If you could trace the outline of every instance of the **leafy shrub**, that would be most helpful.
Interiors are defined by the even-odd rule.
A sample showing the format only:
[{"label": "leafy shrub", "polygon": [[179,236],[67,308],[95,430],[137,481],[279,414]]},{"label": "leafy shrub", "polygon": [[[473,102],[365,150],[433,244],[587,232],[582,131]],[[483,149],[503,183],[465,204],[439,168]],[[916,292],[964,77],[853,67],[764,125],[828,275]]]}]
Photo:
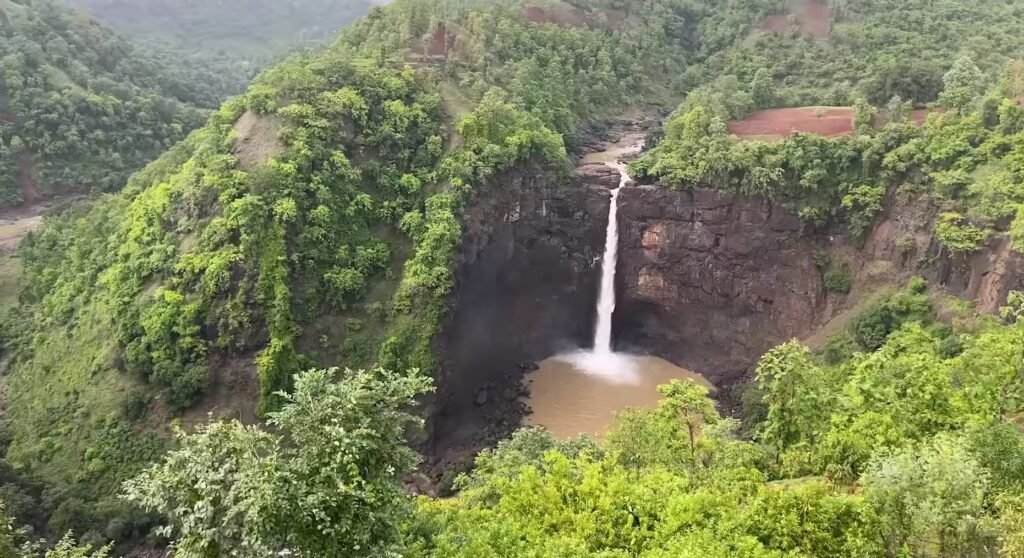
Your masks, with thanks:
[{"label": "leafy shrub", "polygon": [[883,345],[890,335],[906,323],[914,321],[928,323],[933,320],[932,308],[927,298],[923,293],[913,291],[909,289],[896,293],[877,302],[857,315],[851,322],[850,331],[853,339],[862,350],[874,351]]},{"label": "leafy shrub", "polygon": [[859,185],[848,189],[848,193],[842,197],[842,206],[847,212],[850,233],[854,239],[862,239],[870,230],[875,218],[882,209],[882,202],[887,189],[883,186]]},{"label": "leafy shrub", "polygon": [[851,357],[858,348],[856,344],[849,334],[845,333],[829,337],[822,348],[820,353],[823,360],[826,364],[833,365],[846,361]]},{"label": "leafy shrub", "polygon": [[831,269],[825,273],[824,278],[825,289],[829,292],[839,294],[849,294],[852,284],[852,280],[851,271],[848,264],[844,263],[837,268]]},{"label": "leafy shrub", "polygon": [[902,254],[908,254],[917,248],[917,239],[912,235],[906,234],[908,235],[903,235],[896,240],[896,248]]},{"label": "leafy shrub", "polygon": [[989,231],[968,224],[960,213],[948,212],[940,215],[935,225],[935,234],[940,243],[951,250],[957,252],[972,252],[977,251],[989,236]]}]

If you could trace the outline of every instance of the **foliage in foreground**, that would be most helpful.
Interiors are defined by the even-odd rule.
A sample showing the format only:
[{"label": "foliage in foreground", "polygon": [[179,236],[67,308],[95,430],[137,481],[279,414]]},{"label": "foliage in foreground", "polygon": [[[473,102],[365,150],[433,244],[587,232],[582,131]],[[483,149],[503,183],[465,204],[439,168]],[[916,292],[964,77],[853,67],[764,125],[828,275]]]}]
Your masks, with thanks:
[{"label": "foliage in foreground", "polygon": [[110,546],[95,549],[90,545],[79,545],[74,539],[70,531],[51,548],[44,549],[45,540],[37,542],[28,540],[28,534],[14,529],[13,520],[6,515],[2,500],[0,503],[0,556],[7,558],[109,558],[111,550]]},{"label": "foliage in foreground", "polygon": [[[244,555],[251,551],[344,552],[357,557],[388,550],[412,557],[582,557],[864,557],[1019,556],[1022,533],[1020,493],[1024,485],[1024,435],[1013,421],[1024,407],[1024,323],[1016,296],[1002,324],[990,321],[960,334],[964,350],[956,356],[939,355],[940,339],[912,319],[891,333],[877,349],[861,352],[828,366],[795,341],[778,346],[763,357],[756,372],[765,418],[755,426],[752,439],[741,434],[738,420],[720,417],[704,388],[690,381],[674,381],[659,388],[664,400],[655,408],[623,411],[602,443],[585,438],[557,441],[541,428],[527,428],[477,457],[475,470],[456,481],[457,495],[450,499],[418,498],[413,509],[398,484],[411,462],[401,431],[410,418],[399,409],[426,387],[423,380],[381,372],[346,373],[336,385],[324,371],[300,374],[296,390],[273,420],[281,432],[271,434],[220,422],[183,438],[180,450],[127,486],[128,497],[165,513],[178,540],[176,556]],[[356,489],[379,490],[387,497],[363,499]]]},{"label": "foliage in foreground", "polygon": [[174,552],[177,557],[224,556],[270,556],[286,549],[301,556],[375,556],[397,538],[397,521],[404,516],[407,502],[401,480],[418,463],[415,454],[404,445],[407,429],[422,422],[407,412],[416,396],[430,390],[430,381],[416,372],[396,374],[379,369],[367,371],[313,370],[296,376],[294,393],[283,395],[283,408],[268,417],[273,434],[235,422],[214,422],[189,435],[179,431],[180,445],[160,463],[125,485],[126,499],[169,518],[172,526],[165,532],[175,539]]},{"label": "foliage in foreground", "polygon": [[525,430],[478,458],[476,471],[461,481],[462,491],[455,500],[422,499],[405,536],[411,556],[995,556],[1016,556],[1020,549],[1020,492],[1024,484],[1024,437],[1013,420],[1024,404],[1024,323],[989,324],[972,333],[961,332],[963,353],[950,357],[939,356],[940,338],[925,331],[918,321],[907,321],[876,349],[858,353],[836,365],[824,365],[795,341],[765,354],[756,373],[766,411],[752,442],[737,436],[736,423],[709,410],[702,388],[677,382],[661,388],[665,398],[657,409],[623,412],[602,445],[585,439],[558,443],[541,430]]}]

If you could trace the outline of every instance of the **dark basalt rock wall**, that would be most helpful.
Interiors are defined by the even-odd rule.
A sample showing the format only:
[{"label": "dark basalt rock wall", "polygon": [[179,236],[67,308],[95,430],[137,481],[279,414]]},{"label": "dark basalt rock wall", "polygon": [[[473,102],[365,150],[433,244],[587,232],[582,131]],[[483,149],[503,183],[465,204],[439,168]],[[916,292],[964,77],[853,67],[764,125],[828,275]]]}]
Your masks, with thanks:
[{"label": "dark basalt rock wall", "polygon": [[[792,210],[764,199],[739,196],[712,190],[674,191],[651,185],[624,189],[619,198],[620,255],[617,276],[619,298],[613,325],[618,349],[655,354],[701,374],[717,385],[730,385],[748,376],[759,357],[767,350],[794,337],[807,337],[848,307],[858,296],[885,285],[902,286],[913,274],[925,277],[933,287],[976,302],[977,310],[992,313],[1005,303],[1009,291],[1024,289],[1024,263],[1005,237],[995,237],[981,250],[971,255],[951,254],[932,237],[932,222],[939,209],[925,199],[891,200],[862,245],[858,247],[838,230],[810,232],[801,230],[801,222]],[[848,297],[826,294],[821,272],[815,265],[815,256],[822,251],[850,266],[855,291]]]},{"label": "dark basalt rock wall", "polygon": [[492,180],[485,191],[480,192],[463,220],[464,236],[452,306],[438,344],[441,371],[430,426],[434,454],[480,445],[481,438],[494,439],[517,427],[522,413],[517,412],[521,366],[591,342],[599,274],[598,261],[603,250],[609,200],[608,190],[554,177],[536,169],[507,173]]},{"label": "dark basalt rock wall", "polygon": [[620,256],[617,274],[619,297],[614,320],[618,349],[652,353],[698,372],[716,384],[731,382],[741,377],[759,355],[782,340],[808,333],[820,320],[827,299],[814,261],[815,245],[800,234],[800,223],[794,214],[761,199],[741,198],[713,191],[677,192],[651,186],[625,188],[620,194]]}]

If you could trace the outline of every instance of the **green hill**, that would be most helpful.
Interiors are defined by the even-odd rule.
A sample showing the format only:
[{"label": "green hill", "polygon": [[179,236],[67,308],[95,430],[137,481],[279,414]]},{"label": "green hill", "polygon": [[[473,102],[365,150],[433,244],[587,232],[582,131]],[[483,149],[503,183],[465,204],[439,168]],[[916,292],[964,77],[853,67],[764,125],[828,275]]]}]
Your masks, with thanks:
[{"label": "green hill", "polygon": [[78,191],[108,191],[122,187],[130,174],[176,143],[202,122],[204,114],[196,107],[215,99],[202,90],[194,75],[138,49],[90,19],[60,3],[43,0],[21,3],[5,0],[0,5],[6,22],[0,47],[3,66],[0,141],[0,203],[10,205],[61,192]]},{"label": "green hill", "polygon": [[123,0],[73,0],[73,4],[87,11],[100,20],[140,40],[159,40],[193,53],[209,52],[225,54],[234,58],[265,57],[285,52],[297,45],[333,38],[339,29],[365,14],[375,4],[370,0],[297,0],[286,2],[273,2],[262,0],[192,2],[185,0],[152,0],[142,3]]},{"label": "green hill", "polygon": [[241,93],[259,71],[297,49],[322,44],[334,38],[339,30],[367,13],[375,3],[371,0],[293,0],[286,2],[260,0],[195,2],[190,0],[149,0],[142,2],[127,0],[73,0],[71,3],[142,45],[187,65],[208,68],[203,74],[203,82],[216,87],[219,101],[230,95]]},{"label": "green hill", "polygon": [[[963,212],[935,231],[955,251],[985,231],[964,219],[991,209],[985,228],[1002,235],[1021,209],[1018,151],[1022,120],[1006,62],[1022,53],[1018,7],[1007,2],[849,0],[831,7],[829,23],[802,26],[799,7],[776,2],[672,0],[499,3],[469,0],[401,0],[370,12],[323,51],[301,53],[262,73],[245,94],[226,102],[208,121],[112,193],[47,221],[21,248],[25,272],[18,305],[3,322],[6,460],[16,473],[4,486],[9,512],[59,534],[71,529],[95,541],[139,541],[158,520],[116,497],[123,483],[175,447],[185,450],[134,490],[133,503],[172,518],[194,547],[222,532],[205,556],[298,549],[308,555],[373,555],[386,549],[418,556],[823,556],[983,555],[1020,528],[1021,436],[1010,421],[1021,412],[1020,330],[1014,315],[955,332],[938,325],[919,281],[869,311],[828,364],[790,343],[761,360],[747,440],[695,390],[676,386],[660,410],[624,416],[605,445],[584,441],[560,444],[528,432],[478,462],[480,473],[459,483],[465,492],[451,501],[422,501],[412,517],[395,491],[408,457],[337,402],[346,396],[379,427],[413,392],[377,403],[383,374],[325,395],[321,417],[308,389],[287,397],[301,371],[334,366],[437,373],[436,342],[448,310],[464,213],[513,171],[533,168],[563,182],[581,131],[636,108],[675,110],[635,168],[665,188],[714,187],[791,204],[814,227],[868,227],[890,189],[924,189]],[[12,135],[4,135],[9,167],[29,153],[41,183],[95,184],[113,192],[136,161],[183,136],[195,114],[154,75],[118,96],[103,89],[136,75],[115,62],[118,49],[94,57],[113,78],[89,78],[69,54],[96,52],[102,36],[59,56],[60,31],[79,26],[34,6],[4,5],[14,29],[35,29],[3,58],[18,59],[25,86],[11,91]],[[760,107],[814,104],[888,103],[894,95],[920,104],[941,99],[947,110],[921,129],[898,118],[880,130],[862,119],[858,136],[838,140],[801,136],[776,144],[737,142],[725,133],[726,121]],[[275,418],[277,442],[235,429],[227,445],[212,437],[176,446],[168,425],[177,417],[194,426],[208,409],[230,416]],[[383,501],[391,502],[363,546],[330,529],[362,528]],[[224,492],[232,489],[221,473],[255,483],[230,496],[190,482],[214,478]],[[69,111],[57,120],[29,117],[32,100]],[[331,490],[357,495],[351,508],[331,508]],[[328,431],[343,448],[317,446],[316,427]],[[334,455],[338,477],[313,475]],[[230,381],[242,387],[224,396],[209,388]],[[273,517],[248,530],[236,518]],[[985,165],[1000,175],[985,183],[975,172]],[[315,497],[303,493],[304,473],[315,479]],[[797,10],[784,26],[765,22]],[[132,94],[153,88],[142,107]],[[316,522],[344,516],[341,527]]]}]

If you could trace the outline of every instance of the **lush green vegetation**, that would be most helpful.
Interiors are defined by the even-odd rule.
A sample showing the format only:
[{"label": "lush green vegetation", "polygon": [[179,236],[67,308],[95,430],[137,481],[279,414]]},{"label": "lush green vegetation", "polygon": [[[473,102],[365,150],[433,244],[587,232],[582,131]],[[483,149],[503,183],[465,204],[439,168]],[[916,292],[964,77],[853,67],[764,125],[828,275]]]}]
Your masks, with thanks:
[{"label": "lush green vegetation", "polygon": [[[757,21],[784,8],[783,1],[650,0],[542,2],[526,13],[518,2],[400,0],[373,11],[327,50],[299,54],[261,75],[246,93],[227,102],[201,127],[126,182],[127,186],[53,218],[21,247],[24,272],[18,305],[2,324],[6,390],[4,461],[0,461],[0,497],[17,522],[0,522],[0,550],[74,530],[87,545],[137,541],[165,522],[179,556],[261,555],[287,550],[305,556],[1019,556],[1024,508],[1024,443],[1015,422],[1021,410],[1024,327],[1016,297],[1004,321],[972,320],[972,328],[938,323],[921,281],[880,298],[817,355],[792,342],[765,354],[757,369],[757,388],[740,423],[719,415],[705,393],[691,383],[663,387],[664,402],[655,410],[629,410],[602,441],[557,441],[528,429],[480,458],[453,500],[409,500],[399,484],[414,462],[402,438],[409,404],[436,370],[435,344],[454,284],[463,210],[513,173],[566,171],[575,132],[625,108],[684,100],[633,172],[678,189],[708,185],[792,204],[815,227],[841,224],[863,239],[889,199],[928,195],[940,206],[934,236],[953,253],[977,251],[993,235],[1024,239],[1024,108],[1020,64],[1004,65],[1020,42],[1013,5],[847,1],[836,8],[830,40],[756,31]],[[169,88],[157,63],[44,1],[0,4],[12,23],[4,70],[14,118],[5,120],[3,162],[11,170],[31,159],[41,184],[73,184],[114,191],[148,157],[182,137],[219,86],[189,93]],[[759,106],[856,101],[858,133],[848,139],[798,135],[776,144],[738,140],[727,135],[726,121]],[[276,426],[271,433],[236,423],[214,423],[174,437],[167,424],[201,402],[229,413],[257,411]],[[829,291],[851,291],[851,270],[841,260],[819,262]],[[236,393],[226,402],[209,387],[234,375],[258,377],[255,393]],[[906,102],[940,100],[947,111],[910,124]],[[53,556],[100,556],[66,538]],[[369,371],[342,374],[300,371],[344,366]]]},{"label": "lush green vegetation", "polygon": [[886,196],[926,196],[936,201],[945,211],[935,219],[935,237],[951,251],[963,253],[977,251],[992,234],[1020,230],[1024,225],[1015,221],[1024,203],[1024,109],[1019,104],[1024,67],[1019,61],[1008,64],[999,80],[987,92],[979,71],[969,58],[961,58],[947,73],[942,98],[946,111],[932,113],[922,127],[909,122],[909,107],[897,99],[878,114],[865,104],[860,106],[877,125],[860,126],[856,135],[831,139],[800,132],[776,143],[739,139],[728,134],[725,120],[730,112],[726,99],[697,91],[683,103],[666,124],[664,139],[631,167],[636,175],[653,177],[669,187],[685,189],[706,186],[778,199],[794,207],[807,224],[820,226],[838,222],[846,223],[851,237],[859,239],[869,232]]},{"label": "lush green vegetation", "polygon": [[161,46],[175,48],[192,54],[213,53],[232,58],[239,62],[256,62],[284,54],[298,46],[322,42],[336,37],[338,31],[369,11],[374,3],[369,0],[303,0],[286,4],[264,0],[245,0],[241,2],[212,1],[198,4],[182,0],[150,0],[141,3],[124,0],[72,0],[72,4],[81,8],[100,20],[138,41],[152,41]]},{"label": "lush green vegetation", "polygon": [[[970,55],[989,79],[997,74],[1007,61],[1024,56],[1024,40],[1017,31],[1018,23],[1024,16],[1024,7],[1012,2],[982,0],[966,3],[955,0],[841,0],[827,3],[831,6],[830,34],[826,40],[804,35],[795,24],[785,33],[757,32],[738,42],[728,35],[719,43],[705,43],[701,64],[692,66],[683,77],[687,90],[704,85],[723,76],[733,76],[742,84],[753,84],[760,74],[762,84],[770,80],[774,87],[760,89],[760,106],[850,106],[860,97],[882,106],[895,96],[916,103],[936,101],[944,86],[943,77],[959,56]],[[732,11],[752,8],[737,8],[733,2],[726,2]],[[790,2],[795,7],[805,2]]]},{"label": "lush green vegetation", "polygon": [[89,529],[90,539],[126,539],[148,526],[148,518],[112,498],[117,483],[133,474],[163,448],[167,417],[193,405],[211,380],[211,362],[236,361],[259,376],[259,408],[264,414],[278,408],[278,391],[291,388],[293,374],[311,365],[343,362],[364,366],[380,361],[393,369],[435,369],[431,343],[444,316],[460,234],[459,215],[466,203],[498,172],[519,162],[563,168],[567,156],[561,137],[498,89],[483,96],[477,107],[449,128],[434,72],[392,68],[392,59],[375,60],[341,42],[326,53],[298,56],[263,75],[247,94],[224,105],[205,126],[133,178],[124,191],[70,211],[22,243],[25,272],[19,306],[5,323],[5,342],[10,361],[11,442],[8,461],[62,488],[51,500],[50,530]]},{"label": "lush green vegetation", "polygon": [[53,0],[16,1],[3,0],[0,4],[5,36],[0,46],[3,74],[0,83],[0,204],[7,205],[37,196],[66,191],[107,191],[121,188],[130,174],[169,148],[202,122],[203,113],[194,106],[211,106],[219,100],[191,70],[137,49],[88,18]]},{"label": "lush green vegetation", "polygon": [[[454,499],[411,498],[400,488],[400,473],[413,464],[403,442],[403,428],[412,419],[401,410],[427,383],[417,375],[348,371],[334,384],[328,371],[299,374],[294,392],[271,419],[278,428],[273,435],[232,422],[214,423],[182,438],[180,449],[125,486],[127,497],[169,517],[168,533],[179,542],[175,556],[292,552],[376,556],[389,551],[406,556],[747,556],[751,557],[1016,556],[1020,553],[1024,438],[1014,419],[1024,400],[1024,298],[1015,293],[1000,322],[992,317],[955,332],[962,345],[957,354],[942,354],[943,334],[924,327],[931,318],[920,280],[878,307],[902,296],[922,308],[886,334],[875,350],[858,351],[828,365],[794,340],[764,354],[756,369],[758,417],[744,433],[737,420],[720,417],[702,386],[679,380],[659,388],[663,399],[657,408],[626,410],[600,443],[584,438],[558,442],[541,429],[527,428],[477,458],[475,471],[459,479]],[[877,321],[878,309],[869,309],[857,322]]]},{"label": "lush green vegetation", "polygon": [[88,12],[101,21],[154,51],[177,58],[201,72],[201,83],[212,85],[214,107],[227,96],[243,92],[256,73],[275,61],[302,46],[318,44],[334,37],[338,30],[369,11],[373,4],[370,0],[303,0],[284,3],[264,0],[190,2],[181,0],[71,0],[72,4]]},{"label": "lush green vegetation", "polygon": [[177,556],[272,556],[285,547],[305,556],[373,556],[397,538],[397,523],[408,503],[400,480],[418,463],[415,454],[404,445],[407,427],[422,421],[406,412],[417,396],[429,389],[429,379],[416,374],[401,375],[379,370],[354,372],[348,369],[338,378],[337,370],[313,371],[296,376],[294,393],[282,395],[284,407],[267,418],[278,433],[271,435],[256,427],[246,427],[237,422],[209,424],[190,436],[179,432],[182,444],[161,464],[126,485],[126,498],[173,519],[180,530],[175,532]]}]

